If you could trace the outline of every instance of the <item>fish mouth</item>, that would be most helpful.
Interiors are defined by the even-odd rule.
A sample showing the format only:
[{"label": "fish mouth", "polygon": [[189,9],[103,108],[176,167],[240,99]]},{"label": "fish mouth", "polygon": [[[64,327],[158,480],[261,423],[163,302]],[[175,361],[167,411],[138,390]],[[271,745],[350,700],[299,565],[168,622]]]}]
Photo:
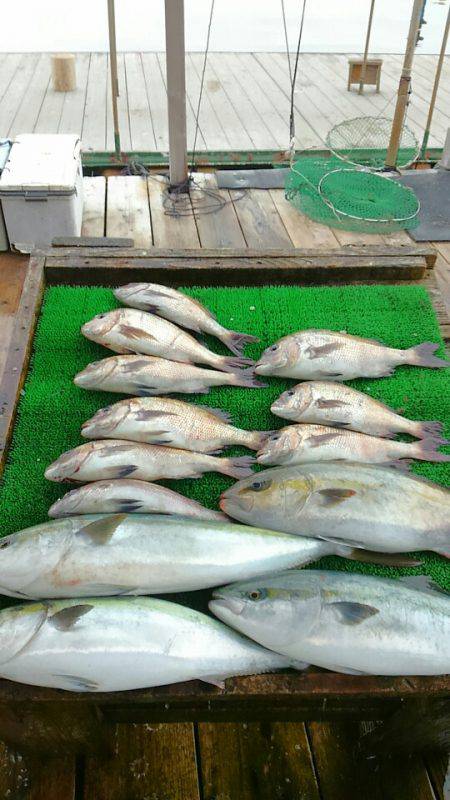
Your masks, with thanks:
[{"label": "fish mouth", "polygon": [[245,607],[245,603],[242,599],[224,594],[219,590],[213,591],[213,598],[208,605],[210,610],[219,617],[224,612],[228,614],[230,613],[237,616],[241,615]]},{"label": "fish mouth", "polygon": [[[232,512],[233,508],[238,508],[245,512],[250,512],[253,504],[252,498],[245,498],[238,495],[233,495],[227,496],[226,491],[221,497],[219,501],[219,507],[223,512],[232,516]],[[229,513],[228,508],[230,511]]]},{"label": "fish mouth", "polygon": [[262,450],[260,450],[257,454],[256,459],[257,463],[262,464],[270,463],[271,457],[270,451]]},{"label": "fish mouth", "polygon": [[255,363],[254,367],[254,371],[258,374],[260,375],[264,375],[269,374],[271,369],[271,365],[262,360],[260,360]]}]

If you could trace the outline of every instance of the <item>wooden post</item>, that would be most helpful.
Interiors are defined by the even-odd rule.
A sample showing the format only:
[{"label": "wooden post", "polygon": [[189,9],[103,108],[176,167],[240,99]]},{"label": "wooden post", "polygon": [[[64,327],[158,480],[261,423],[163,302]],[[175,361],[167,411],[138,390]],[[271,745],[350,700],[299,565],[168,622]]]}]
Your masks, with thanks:
[{"label": "wooden post", "polygon": [[365,47],[362,66],[361,67],[360,81],[359,88],[359,94],[363,93],[364,82],[365,80],[367,63],[370,40],[372,24],[375,0],[371,0],[371,4],[370,8],[368,24],[366,38]]},{"label": "wooden post", "polygon": [[52,78],[54,91],[63,92],[74,91],[76,87],[75,55],[71,54],[56,53],[51,55]]},{"label": "wooden post", "polygon": [[119,160],[122,160],[121,151],[117,99],[119,95],[119,90],[117,64],[116,33],[115,24],[115,13],[114,0],[107,0],[108,4],[108,19],[109,41],[110,72],[111,78],[111,88],[114,132],[115,152]]},{"label": "wooden post", "polygon": [[408,104],[411,79],[411,72],[415,49],[417,42],[417,38],[422,18],[423,6],[423,0],[414,0],[407,43],[397,96],[396,108],[395,109],[385,166],[387,170],[396,168],[397,159],[401,136],[403,128],[406,110]]},{"label": "wooden post", "polygon": [[165,0],[166,54],[167,91],[168,103],[169,153],[170,190],[186,185],[186,192],[188,175],[187,158],[186,100],[185,77],[185,49],[184,26],[184,0]]},{"label": "wooden post", "polygon": [[422,159],[424,159],[426,155],[426,150],[428,143],[436,99],[439,86],[446,49],[450,28],[450,7],[449,7],[440,53],[438,61],[430,104],[420,154]]}]

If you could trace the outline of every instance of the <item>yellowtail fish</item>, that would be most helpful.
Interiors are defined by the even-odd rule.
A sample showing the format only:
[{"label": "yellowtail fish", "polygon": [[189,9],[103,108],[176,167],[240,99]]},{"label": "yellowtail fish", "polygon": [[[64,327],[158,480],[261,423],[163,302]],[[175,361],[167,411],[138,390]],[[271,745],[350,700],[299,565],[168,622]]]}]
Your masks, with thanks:
[{"label": "yellowtail fish", "polygon": [[184,363],[201,363],[228,372],[232,372],[241,367],[253,365],[253,360],[235,356],[229,357],[219,355],[209,350],[192,336],[165,319],[145,312],[133,309],[116,309],[116,310],[98,315],[82,326],[81,331],[84,336],[118,353],[137,353],[161,357]]},{"label": "yellowtail fish", "polygon": [[230,477],[239,478],[252,474],[251,465],[255,462],[252,457],[219,458],[201,453],[196,453],[169,447],[138,443],[121,440],[104,440],[89,442],[64,453],[45,470],[45,477],[49,480],[60,482],[66,481],[83,483],[92,481],[131,477],[135,479],[149,481],[170,478],[196,478],[207,472],[219,472]]},{"label": "yellowtail fish", "polygon": [[260,341],[257,337],[232,331],[222,326],[211,312],[198,301],[170,287],[152,283],[131,283],[113,290],[115,297],[125,305],[158,315],[180,326],[197,332],[214,336],[224,343],[235,355],[241,355],[245,344]]},{"label": "yellowtail fish", "polygon": [[361,377],[377,378],[392,375],[397,366],[407,364],[416,366],[436,368],[449,367],[450,362],[432,355],[439,348],[438,344],[427,342],[405,350],[389,347],[378,341],[332,331],[311,329],[298,332],[284,337],[265,350],[255,367],[256,374],[277,376],[305,380],[321,380],[343,381]]},{"label": "yellowtail fish", "polygon": [[204,453],[220,453],[225,446],[240,445],[257,451],[261,447],[269,432],[248,431],[237,428],[230,424],[230,414],[219,409],[213,409],[173,399],[159,398],[135,398],[122,401],[100,410],[89,420],[83,424],[81,434],[87,438],[116,438],[174,447]]}]

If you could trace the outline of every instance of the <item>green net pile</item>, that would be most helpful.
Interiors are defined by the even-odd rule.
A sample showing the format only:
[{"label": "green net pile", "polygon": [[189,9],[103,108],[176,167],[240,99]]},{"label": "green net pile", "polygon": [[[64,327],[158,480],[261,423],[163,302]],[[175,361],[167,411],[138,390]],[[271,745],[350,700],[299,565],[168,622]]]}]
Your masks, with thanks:
[{"label": "green net pile", "polygon": [[293,164],[287,178],[285,188],[286,198],[302,213],[320,223],[344,230],[372,233],[389,233],[415,227],[418,223],[419,202],[412,190],[381,174],[367,170],[348,167],[338,158],[324,158],[302,157]]},{"label": "green net pile", "polygon": [[[81,424],[101,407],[122,399],[122,395],[83,390],[72,383],[73,376],[90,362],[111,355],[109,351],[80,336],[80,326],[96,314],[118,306],[111,289],[96,287],[51,287],[46,292],[36,334],[31,364],[20,405],[12,443],[0,490],[1,535],[5,535],[46,520],[48,507],[72,487],[50,482],[44,478],[45,467],[63,452],[84,442],[80,434]],[[262,341],[247,348],[248,355],[256,359],[263,349],[282,336],[306,327],[326,328],[381,339],[391,346],[404,348],[429,340],[442,343],[436,318],[426,291],[419,286],[358,286],[306,288],[288,286],[284,287],[189,288],[183,291],[204,303],[226,327],[259,336]],[[393,377],[371,380],[353,380],[350,384],[415,419],[450,421],[450,371],[407,367],[397,368]],[[182,399],[228,411],[237,427],[256,430],[270,430],[289,423],[270,414],[271,403],[295,381],[270,378],[266,389],[215,387],[206,395],[175,395]],[[423,566],[408,570],[400,570],[329,557],[318,563],[322,567],[393,576],[408,572],[415,574],[425,573],[450,589],[450,568],[443,556],[423,553]],[[207,473],[202,478],[163,482],[168,486],[212,508],[217,508],[220,493],[234,481],[216,473]],[[450,485],[450,464],[414,463],[413,471],[443,485]],[[216,352],[227,353],[226,348],[214,338],[205,338],[207,345]],[[233,447],[226,455],[249,455],[249,450]]]}]

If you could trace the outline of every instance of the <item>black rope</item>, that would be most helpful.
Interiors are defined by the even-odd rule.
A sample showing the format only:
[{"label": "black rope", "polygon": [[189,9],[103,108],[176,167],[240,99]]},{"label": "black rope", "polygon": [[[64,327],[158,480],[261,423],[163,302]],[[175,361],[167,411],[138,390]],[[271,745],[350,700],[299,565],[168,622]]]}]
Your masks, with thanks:
[{"label": "black rope", "polygon": [[294,69],[292,70],[289,47],[289,43],[286,17],[284,0],[281,0],[282,14],[286,46],[291,90],[290,95],[290,114],[289,118],[290,136],[290,140],[294,139],[295,135],[295,110],[294,106],[295,100],[295,87],[298,69],[300,51],[304,24],[306,4],[307,0],[303,0],[302,11],[295,58]]},{"label": "black rope", "polygon": [[196,149],[199,126],[199,120],[201,104],[203,92],[206,68],[210,42],[211,31],[215,4],[215,0],[211,0],[211,4],[206,41],[201,78],[199,95],[197,107],[197,111],[195,117],[195,127],[194,140],[192,154],[192,160],[190,172],[190,177],[195,167],[195,161]]}]

